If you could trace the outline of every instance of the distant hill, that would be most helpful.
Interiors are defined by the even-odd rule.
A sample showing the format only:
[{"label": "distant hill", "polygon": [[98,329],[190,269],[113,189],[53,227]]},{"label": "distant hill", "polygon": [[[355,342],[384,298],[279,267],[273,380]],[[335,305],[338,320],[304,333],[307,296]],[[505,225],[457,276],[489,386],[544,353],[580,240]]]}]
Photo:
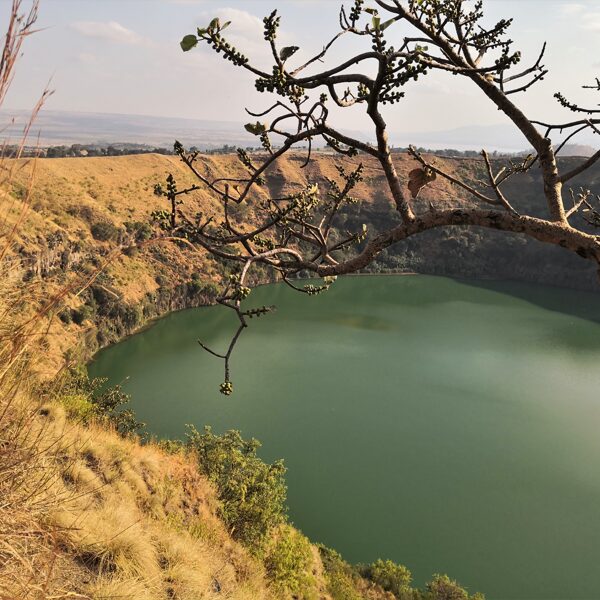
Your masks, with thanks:
[{"label": "distant hill", "polygon": [[589,145],[575,144],[566,144],[560,153],[563,157],[572,156],[587,157],[592,156],[596,152],[596,148]]},{"label": "distant hill", "polygon": [[[43,110],[36,120],[30,139],[35,140],[38,135],[42,147],[74,144],[121,145],[126,144],[156,148],[170,148],[176,139],[188,147],[195,146],[201,150],[220,148],[225,145],[246,147],[257,145],[257,139],[245,131],[242,123],[154,116]],[[516,153],[523,150],[524,139],[514,127],[508,124],[464,126],[441,131],[405,132],[390,127],[390,141],[397,147],[405,147],[410,144],[429,149],[450,149],[479,151],[483,148],[504,153]],[[0,110],[0,129],[3,139],[20,140],[22,131],[29,117],[29,110]],[[563,156],[589,156],[594,152],[598,139],[589,134],[578,139],[579,144],[570,144],[563,151]],[[372,142],[372,133],[344,129],[344,133]]]},{"label": "distant hill", "polygon": [[[36,120],[29,140],[35,140],[39,134],[41,146],[82,143],[112,144],[121,143],[142,144],[155,147],[171,147],[176,138],[187,146],[195,146],[202,149],[209,149],[222,146],[226,144],[239,146],[256,145],[256,138],[246,132],[241,124],[232,122],[116,114],[74,112],[43,110]],[[3,110],[0,114],[0,120],[8,125],[3,131],[3,138],[20,139],[22,131],[29,117],[29,112],[22,110]]]}]

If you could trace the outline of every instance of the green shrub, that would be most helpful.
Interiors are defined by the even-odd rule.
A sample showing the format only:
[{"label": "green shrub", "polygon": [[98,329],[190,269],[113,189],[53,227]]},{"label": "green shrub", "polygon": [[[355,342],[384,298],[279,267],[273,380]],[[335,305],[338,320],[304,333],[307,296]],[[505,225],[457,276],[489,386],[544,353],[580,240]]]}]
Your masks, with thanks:
[{"label": "green shrub", "polygon": [[64,323],[66,324],[70,324],[73,320],[72,311],[68,308],[63,309],[58,315],[59,319]]},{"label": "green shrub", "polygon": [[264,560],[267,576],[275,589],[282,593],[288,592],[295,598],[312,599],[315,593],[314,589],[315,581],[311,574],[310,569],[312,561],[312,554],[310,542],[303,534],[288,525],[283,525],[279,530],[269,546]]},{"label": "green shrub", "polygon": [[[138,435],[146,424],[136,421],[134,412],[130,409],[122,408],[130,402],[130,395],[124,393],[120,385],[116,385],[106,389],[102,393],[93,395],[90,400],[94,407],[95,412],[98,417],[105,420],[115,427],[118,433],[124,437],[131,435]],[[96,378],[93,382],[98,381],[99,385],[103,385],[107,380],[103,378]]]},{"label": "green shrub", "polygon": [[144,424],[136,421],[133,411],[123,408],[130,400],[130,396],[124,393],[120,385],[103,389],[108,379],[102,378],[89,379],[86,368],[82,366],[69,369],[58,383],[54,396],[63,404],[68,415],[86,423],[94,420],[106,422],[115,428],[121,436],[136,435],[144,428]]},{"label": "green shrub", "polygon": [[158,447],[165,452],[169,454],[177,454],[182,453],[185,449],[185,445],[179,440],[165,439],[161,439],[157,441]]},{"label": "green shrub", "polygon": [[117,241],[120,236],[120,229],[113,224],[109,221],[103,221],[95,222],[91,227],[91,232],[94,239],[101,241]]},{"label": "green shrub", "polygon": [[133,236],[136,242],[141,242],[149,240],[152,236],[153,232],[151,225],[149,223],[141,221],[136,221],[134,222],[127,222],[124,224],[127,232]]},{"label": "green shrub", "polygon": [[256,439],[243,440],[239,431],[231,430],[220,436],[213,434],[210,427],[205,427],[204,433],[200,433],[191,425],[187,443],[189,448],[196,452],[200,471],[216,485],[218,497],[221,503],[220,516],[228,527],[233,537],[243,543],[255,554],[262,554],[269,531],[286,521],[286,486],[284,478],[286,470],[281,460],[270,464],[265,463],[256,454],[260,444]]},{"label": "green shrub", "polygon": [[455,581],[451,579],[446,575],[441,575],[437,574],[433,576],[432,581],[427,584],[425,592],[423,596],[423,600],[485,600],[484,596],[479,593],[470,596],[467,591],[463,588]]},{"label": "green shrub", "polygon": [[412,579],[411,573],[405,566],[399,565],[390,560],[385,560],[379,559],[373,563],[359,568],[361,575],[378,585],[386,591],[390,592],[397,598],[402,599],[411,597],[412,591],[410,584]]},{"label": "green shrub", "polygon": [[60,401],[64,407],[68,416],[73,419],[79,420],[87,423],[94,417],[95,413],[94,407],[88,395],[84,393],[78,393],[74,391],[70,393],[61,394]]},{"label": "green shrub", "polygon": [[73,309],[71,313],[72,321],[78,325],[82,325],[86,320],[93,318],[96,312],[95,305],[89,304],[84,304],[77,309]]},{"label": "green shrub", "polygon": [[345,561],[344,561],[339,553],[322,545],[318,545],[327,583],[327,590],[333,600],[363,600],[363,596],[358,591],[355,584],[357,575],[353,568]]}]

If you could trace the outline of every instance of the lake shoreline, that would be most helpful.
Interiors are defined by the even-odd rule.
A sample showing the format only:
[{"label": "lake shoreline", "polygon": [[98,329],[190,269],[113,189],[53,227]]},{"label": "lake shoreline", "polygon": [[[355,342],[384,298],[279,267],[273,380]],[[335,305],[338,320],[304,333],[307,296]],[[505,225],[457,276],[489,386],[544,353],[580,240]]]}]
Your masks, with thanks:
[{"label": "lake shoreline", "polygon": [[[186,423],[211,424],[215,433],[236,429],[263,442],[261,457],[268,462],[281,458],[287,461],[290,517],[308,536],[340,551],[351,563],[368,562],[380,555],[408,566],[419,586],[434,572],[449,572],[470,589],[483,589],[490,599],[525,597],[544,600],[555,590],[557,597],[584,597],[600,580],[585,570],[586,557],[600,553],[600,527],[595,508],[600,500],[600,476],[594,466],[600,459],[600,449],[594,425],[600,418],[600,405],[595,401],[600,378],[594,366],[600,358],[600,308],[595,295],[533,284],[487,284],[435,276],[342,278],[328,292],[308,301],[285,286],[256,289],[253,304],[276,303],[280,311],[246,330],[231,367],[234,394],[226,398],[219,393],[223,365],[197,347],[197,336],[218,349],[227,344],[232,317],[227,311],[179,312],[170,319],[101,353],[89,373],[116,383],[129,376],[123,389],[132,395],[131,407],[156,437],[179,439]],[[567,307],[575,305],[597,319],[593,323],[572,317]]]},{"label": "lake shoreline", "polygon": [[[536,286],[560,290],[571,290],[571,288],[551,284],[508,279],[478,278],[464,278],[448,275],[441,275],[411,271],[391,272],[375,272],[371,273],[367,272],[343,274],[340,278],[388,277],[405,277],[412,276],[439,277],[473,285],[486,283],[493,284],[511,283]],[[141,327],[110,343],[97,349],[84,363],[88,365],[94,362],[96,355],[106,349],[120,343],[125,340],[145,332],[152,327],[158,322],[172,315],[191,310],[209,308],[217,305],[217,302],[204,304],[195,306],[186,306],[155,315],[147,320]],[[257,283],[252,289],[261,288],[282,283],[281,281]],[[317,280],[321,278],[308,278],[294,280],[308,282]],[[586,293],[597,293],[588,290]]]}]

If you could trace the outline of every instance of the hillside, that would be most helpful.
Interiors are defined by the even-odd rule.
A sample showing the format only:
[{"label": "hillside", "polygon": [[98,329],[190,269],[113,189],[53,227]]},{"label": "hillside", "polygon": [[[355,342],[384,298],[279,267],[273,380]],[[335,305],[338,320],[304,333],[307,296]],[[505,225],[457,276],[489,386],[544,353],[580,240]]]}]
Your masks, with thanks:
[{"label": "hillside", "polygon": [[[173,158],[148,155],[123,159],[42,160],[37,163],[34,193],[29,198],[26,186],[34,164],[23,162],[5,165],[5,170],[16,169],[10,193],[3,196],[4,235],[15,243],[3,247],[4,286],[0,287],[0,498],[0,599],[13,600],[76,598],[84,600],[187,600],[227,598],[234,600],[444,600],[449,597],[476,600],[448,577],[435,575],[425,590],[412,589],[409,570],[385,560],[355,568],[334,551],[314,544],[285,520],[283,469],[256,459],[254,442],[230,437],[193,434],[188,443],[137,438],[132,415],[117,412],[125,399],[117,387],[103,392],[76,366],[100,345],[110,343],[140,327],[150,318],[174,309],[212,302],[223,268],[209,257],[171,243],[151,244],[148,212],[161,206],[153,191],[154,183],[172,171],[183,185],[191,180]],[[272,192],[305,180],[291,175],[296,159],[281,163],[268,182]],[[237,172],[231,157],[206,160],[203,167],[219,174]],[[216,207],[206,193],[198,191],[188,205],[209,215]],[[333,176],[333,163],[323,160],[310,175],[314,177]],[[377,196],[372,205],[384,207],[385,198]]]},{"label": "hillside", "polygon": [[[59,367],[66,353],[77,360],[137,329],[149,319],[173,310],[213,302],[224,267],[211,257],[171,242],[157,243],[149,240],[158,233],[150,224],[150,212],[166,207],[163,200],[153,193],[154,185],[173,172],[180,189],[196,182],[176,157],[150,154],[124,157],[45,159],[36,162],[35,183],[27,218],[18,234],[13,256],[24,284],[39,283],[42,296],[69,285],[74,293],[87,283],[91,285],[83,292],[66,294],[66,307],[54,321],[48,338],[50,371]],[[594,266],[559,248],[549,247],[519,235],[465,228],[447,228],[429,232],[407,240],[382,253],[369,269],[373,272],[399,272],[408,271],[482,279],[515,279],[583,289],[598,289]],[[340,216],[339,229],[360,227],[364,222],[372,232],[396,221],[382,172],[371,158],[359,158],[365,162],[365,178],[354,194],[363,201],[346,209]],[[326,190],[326,178],[337,178],[336,164],[358,163],[358,159],[344,160],[317,153],[311,165],[301,170],[302,155],[283,157],[268,174],[265,193],[282,194],[310,182],[318,182]],[[504,190],[516,208],[543,215],[543,203],[539,202],[540,175],[535,171],[514,177]],[[206,174],[231,177],[242,176],[244,172],[235,155],[203,156],[200,163]],[[423,191],[419,202],[431,202],[441,207],[453,206],[453,199],[465,193],[440,178]],[[482,175],[483,164],[477,159],[436,159],[449,171],[470,180]],[[218,205],[204,189],[186,196],[186,208],[190,214],[217,215]],[[25,161],[16,165],[18,169],[13,186],[13,220],[20,214],[31,165]],[[594,185],[600,176],[597,165],[572,185]],[[406,175],[415,162],[404,153],[395,156],[399,172]],[[242,223],[252,220],[252,203],[261,199],[259,195],[238,215]],[[565,158],[571,165],[582,159]]]},{"label": "hillside", "polygon": [[[342,560],[334,551],[314,546],[298,531],[286,524],[273,524],[261,546],[243,544],[222,518],[222,503],[216,487],[200,472],[197,454],[181,445],[140,441],[135,437],[119,435],[114,426],[99,414],[90,419],[91,397],[85,386],[65,385],[33,391],[21,383],[18,398],[14,394],[14,371],[0,377],[0,435],[3,441],[0,464],[0,596],[4,600],[43,600],[74,597],[83,600],[188,600],[230,598],[234,600],[317,600],[391,600],[395,597]],[[20,378],[28,371],[19,369]]]},{"label": "hillside", "polygon": [[[159,231],[150,222],[149,213],[165,207],[153,188],[171,172],[181,188],[196,182],[174,156],[140,155],[127,157],[48,159],[35,163],[35,189],[29,198],[26,190],[33,162],[7,162],[4,169],[15,168],[13,186],[5,199],[5,231],[15,226],[14,242],[6,258],[6,286],[1,292],[3,313],[39,319],[44,333],[27,354],[34,362],[1,376],[0,436],[7,441],[9,452],[0,453],[0,487],[9,501],[0,507],[0,542],[0,598],[81,598],[99,600],[110,597],[189,600],[199,598],[361,600],[443,600],[449,597],[468,600],[469,596],[448,578],[436,577],[425,591],[410,588],[410,574],[402,567],[382,562],[358,570],[332,551],[312,544],[283,519],[271,521],[261,547],[242,538],[238,524],[231,526],[231,507],[217,477],[211,478],[210,461],[230,461],[238,465],[235,477],[251,472],[239,456],[252,460],[251,441],[229,448],[226,439],[215,440],[216,455],[202,455],[202,446],[151,440],[141,443],[116,417],[114,410],[121,398],[117,390],[98,404],[94,385],[71,368],[88,359],[95,350],[139,329],[151,319],[176,309],[213,303],[226,268],[214,258],[172,241],[155,241]],[[371,268],[376,272],[412,271],[479,278],[509,278],[591,289],[597,288],[593,266],[561,249],[547,247],[517,235],[455,228],[430,232],[381,254]],[[307,169],[299,169],[304,157],[295,154],[279,161],[268,175],[266,187],[236,216],[243,225],[253,221],[253,207],[263,194],[285,194],[311,181],[326,187],[326,179],[337,177],[336,165],[349,162],[318,153]],[[397,220],[379,167],[367,158],[364,180],[355,192],[362,201],[341,213],[338,228],[354,228],[364,223],[374,232]],[[544,206],[538,202],[539,176],[534,172],[515,178],[505,190],[516,208],[541,215]],[[234,155],[201,158],[201,169],[214,176],[240,177],[244,172]],[[426,189],[418,201],[450,207],[459,191],[439,179]],[[482,163],[472,159],[440,159],[446,170],[472,181],[481,175]],[[219,207],[204,189],[186,197],[186,210],[216,216]],[[16,327],[11,334],[5,319],[1,322],[6,352],[19,354],[28,330]],[[407,155],[395,155],[398,170],[405,176],[415,165]],[[600,175],[597,166],[573,185],[595,185]],[[42,308],[53,295],[61,301],[47,316]],[[247,507],[241,525],[262,513]],[[253,282],[266,282],[270,276],[259,271]],[[67,362],[70,366],[58,380],[53,377]],[[269,470],[273,467],[252,461],[253,468]],[[582,159],[566,158],[572,165]]]}]

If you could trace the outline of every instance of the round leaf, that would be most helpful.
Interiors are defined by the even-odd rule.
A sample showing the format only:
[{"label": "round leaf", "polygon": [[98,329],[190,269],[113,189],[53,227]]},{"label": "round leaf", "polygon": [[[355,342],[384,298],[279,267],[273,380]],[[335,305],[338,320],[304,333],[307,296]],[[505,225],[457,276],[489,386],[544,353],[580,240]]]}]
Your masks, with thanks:
[{"label": "round leaf", "polygon": [[198,42],[198,38],[194,35],[190,34],[191,35],[187,35],[181,40],[180,45],[183,51],[186,52],[190,50],[196,46]]}]

